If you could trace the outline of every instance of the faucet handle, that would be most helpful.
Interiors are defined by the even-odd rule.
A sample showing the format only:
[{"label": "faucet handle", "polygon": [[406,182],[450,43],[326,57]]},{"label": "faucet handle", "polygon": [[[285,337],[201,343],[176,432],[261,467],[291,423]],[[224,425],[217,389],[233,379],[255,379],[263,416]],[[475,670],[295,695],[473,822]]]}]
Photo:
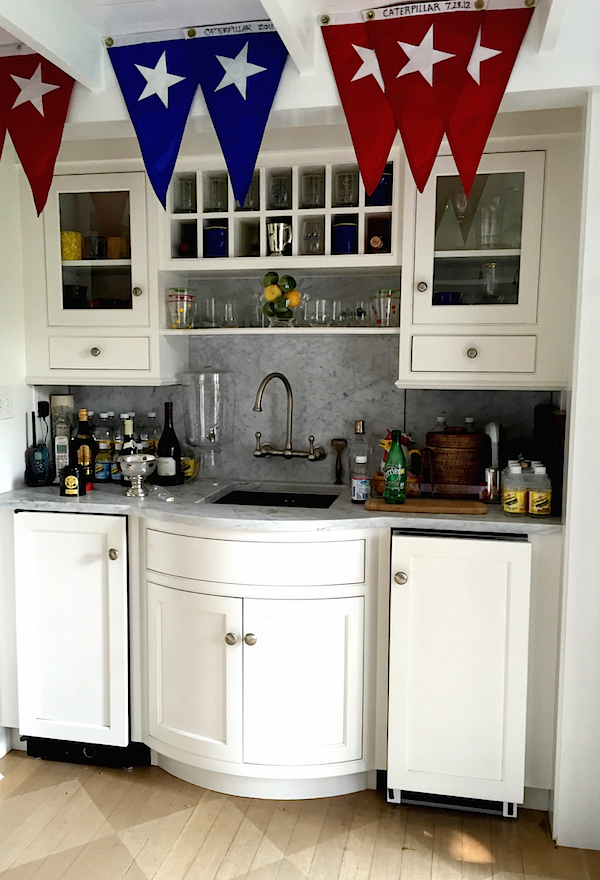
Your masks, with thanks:
[{"label": "faucet handle", "polygon": [[309,441],[309,451],[307,457],[309,461],[317,461],[321,460],[326,457],[326,451],[322,446],[315,447],[314,443],[315,439],[313,435],[309,435],[308,439]]},{"label": "faucet handle", "polygon": [[262,454],[260,442],[261,436],[261,432],[257,431],[255,434],[256,442],[256,444],[254,452],[254,456],[258,457],[262,456]]}]

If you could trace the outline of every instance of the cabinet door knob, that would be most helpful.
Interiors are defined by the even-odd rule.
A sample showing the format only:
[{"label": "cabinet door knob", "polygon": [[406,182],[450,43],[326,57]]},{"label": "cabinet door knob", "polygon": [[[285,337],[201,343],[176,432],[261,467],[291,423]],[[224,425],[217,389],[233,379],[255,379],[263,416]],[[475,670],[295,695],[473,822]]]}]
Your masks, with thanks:
[{"label": "cabinet door knob", "polygon": [[133,287],[132,292],[133,296],[137,297],[141,296],[143,291],[140,287]]},{"label": "cabinet door knob", "polygon": [[427,283],[423,281],[422,281],[417,284],[417,289],[419,292],[423,292],[427,291],[428,287]]},{"label": "cabinet door knob", "polygon": [[230,632],[226,634],[225,639],[226,643],[229,645],[235,645],[237,642],[237,638],[236,634]]},{"label": "cabinet door knob", "polygon": [[246,644],[251,646],[256,644],[257,640],[257,639],[256,635],[252,633],[247,633],[244,639],[244,640]]},{"label": "cabinet door knob", "polygon": [[397,572],[394,576],[394,580],[397,584],[402,585],[406,584],[408,580],[407,574],[404,572]]},{"label": "cabinet door knob", "polygon": [[100,354],[101,353],[99,348],[95,347],[94,347],[90,350],[90,354],[94,357],[98,357]]},{"label": "cabinet door knob", "polygon": [[475,348],[469,348],[467,351],[467,356],[471,359],[473,359],[477,357],[478,353],[477,349]]},{"label": "cabinet door knob", "polygon": [[113,548],[109,549],[108,554],[109,558],[114,561],[118,558],[119,554],[117,550]]}]

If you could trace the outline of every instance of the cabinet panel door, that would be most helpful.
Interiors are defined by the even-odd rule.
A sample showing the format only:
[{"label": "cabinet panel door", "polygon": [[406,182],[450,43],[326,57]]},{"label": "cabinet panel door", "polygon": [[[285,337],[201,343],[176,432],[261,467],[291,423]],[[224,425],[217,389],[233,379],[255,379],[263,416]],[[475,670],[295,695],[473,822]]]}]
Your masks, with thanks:
[{"label": "cabinet panel door", "polygon": [[[126,524],[124,517],[96,515],[22,512],[15,515],[15,536],[19,729],[23,735],[123,746],[129,742],[128,701],[127,566]],[[109,549],[118,551],[117,559],[109,558]]]},{"label": "cabinet panel door", "polygon": [[363,702],[363,653],[364,597],[319,600],[244,600],[244,633],[256,635],[256,644],[244,644],[244,763],[299,766],[357,760],[362,758]]},{"label": "cabinet panel door", "polygon": [[531,546],[523,542],[401,536],[393,538],[392,576],[403,571],[408,577],[403,586],[392,580],[391,597],[388,766],[388,787],[393,788],[482,799],[523,802],[525,729]]},{"label": "cabinet panel door", "polygon": [[437,158],[431,177],[422,194],[417,195],[415,229],[413,296],[413,324],[473,324],[486,325],[535,323],[537,318],[545,155],[543,151],[483,154],[473,187],[467,201],[452,157]]},{"label": "cabinet panel door", "polygon": [[[241,761],[242,600],[228,597],[216,597],[169,588],[148,582],[148,697],[149,733],[158,740],[197,755],[236,762]],[[230,632],[238,638],[234,645],[226,644],[225,637]]]}]

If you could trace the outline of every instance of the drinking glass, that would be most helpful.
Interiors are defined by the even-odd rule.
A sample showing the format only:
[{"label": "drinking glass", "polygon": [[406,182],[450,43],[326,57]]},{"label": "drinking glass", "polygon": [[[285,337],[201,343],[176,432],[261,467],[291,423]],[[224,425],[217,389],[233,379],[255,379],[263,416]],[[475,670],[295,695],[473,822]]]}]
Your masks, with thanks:
[{"label": "drinking glass", "polygon": [[372,308],[375,324],[379,327],[391,327],[399,325],[399,314],[400,294],[398,290],[380,289],[375,294],[372,300]]},{"label": "drinking glass", "polygon": [[208,181],[205,211],[210,212],[218,212],[227,210],[227,179],[223,177],[211,177]]},{"label": "drinking glass", "polygon": [[239,326],[238,317],[238,306],[236,301],[232,299],[227,299],[222,302],[222,316],[220,322],[220,326],[223,327],[233,328]]},{"label": "drinking glass", "polygon": [[271,209],[289,209],[291,205],[291,193],[290,180],[284,176],[275,176],[271,179],[270,192]]},{"label": "drinking glass", "polygon": [[324,199],[323,174],[305,174],[302,179],[302,207],[307,208],[320,208],[324,207]]},{"label": "drinking glass", "polygon": [[307,302],[306,309],[307,320],[310,327],[329,327],[331,324],[331,303],[325,299],[312,299]]},{"label": "drinking glass", "polygon": [[177,181],[175,213],[194,213],[196,210],[196,193],[195,180],[191,179],[180,179]]},{"label": "drinking glass", "polygon": [[341,172],[336,175],[336,203],[338,207],[349,207],[358,205],[358,176],[357,172]]},{"label": "drinking glass", "polygon": [[324,219],[308,219],[304,221],[302,228],[302,252],[306,254],[324,254]]}]

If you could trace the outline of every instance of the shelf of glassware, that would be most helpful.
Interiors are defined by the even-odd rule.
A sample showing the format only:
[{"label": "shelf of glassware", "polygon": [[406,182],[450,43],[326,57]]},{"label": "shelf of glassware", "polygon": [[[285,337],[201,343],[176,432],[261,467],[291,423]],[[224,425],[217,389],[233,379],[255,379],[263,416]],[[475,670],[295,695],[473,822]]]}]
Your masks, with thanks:
[{"label": "shelf of glassware", "polygon": [[163,330],[162,335],[180,337],[184,335],[188,337],[201,336],[244,335],[268,334],[301,336],[302,335],[325,335],[329,334],[340,335],[399,335],[400,330],[399,326],[391,327],[379,327],[375,326],[363,327],[350,327],[338,326],[316,327],[305,326],[275,327],[264,326],[266,327],[236,327],[208,328],[181,330]]},{"label": "shelf of glassware", "polygon": [[345,162],[316,165],[297,165],[259,168],[256,172],[243,207],[235,201],[230,181],[225,171],[197,171],[176,173],[170,191],[162,265],[166,270],[183,266],[206,271],[231,270],[233,262],[237,268],[268,269],[276,259],[278,268],[286,269],[289,257],[297,270],[321,265],[334,268],[397,266],[400,252],[399,211],[394,210],[400,195],[400,171],[394,159],[386,167],[380,185],[371,197],[367,196],[356,164]]}]

